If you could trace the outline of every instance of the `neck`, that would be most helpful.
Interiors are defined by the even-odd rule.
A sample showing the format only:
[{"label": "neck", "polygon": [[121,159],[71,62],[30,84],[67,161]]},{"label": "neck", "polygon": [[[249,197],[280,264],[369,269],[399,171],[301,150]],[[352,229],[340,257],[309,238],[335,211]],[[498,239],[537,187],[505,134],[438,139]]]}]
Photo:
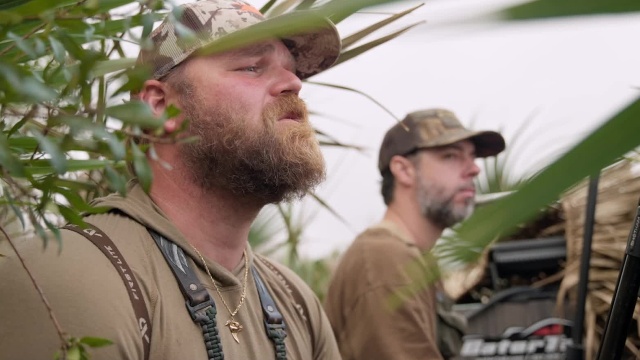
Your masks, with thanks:
[{"label": "neck", "polygon": [[173,224],[183,235],[188,242],[199,250],[204,257],[214,261],[230,271],[237,266],[242,259],[243,253],[247,245],[249,231],[252,223],[262,206],[250,201],[241,201],[238,197],[220,189],[214,189],[204,190],[192,183],[186,173],[187,169],[175,167],[171,170],[160,168],[159,164],[151,164],[154,170],[154,180],[150,194],[152,199],[162,210]]},{"label": "neck", "polygon": [[399,227],[404,232],[409,235],[421,251],[425,252],[431,250],[440,236],[442,235],[443,229],[434,224],[421,213],[418,205],[411,203],[394,202],[388,206],[383,219],[393,223]]}]

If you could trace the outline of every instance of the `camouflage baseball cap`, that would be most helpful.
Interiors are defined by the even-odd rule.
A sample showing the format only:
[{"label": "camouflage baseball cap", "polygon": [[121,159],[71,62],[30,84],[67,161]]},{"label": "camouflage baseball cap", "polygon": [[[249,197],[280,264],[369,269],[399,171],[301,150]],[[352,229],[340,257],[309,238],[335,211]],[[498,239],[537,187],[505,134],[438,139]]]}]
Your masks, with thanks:
[{"label": "camouflage baseball cap", "polygon": [[448,145],[464,140],[471,140],[475,145],[477,157],[486,157],[496,155],[505,149],[505,140],[499,133],[492,131],[472,131],[465,128],[451,111],[440,109],[429,109],[410,113],[400,122],[387,131],[380,149],[378,166],[381,173],[387,169],[393,156],[398,155],[407,155],[418,149],[430,148]]},{"label": "camouflage baseball cap", "polygon": [[[154,79],[159,79],[166,75],[175,67],[195,52],[206,47],[214,46],[225,38],[227,41],[231,32],[235,36],[259,23],[266,29],[271,21],[285,17],[300,16],[295,13],[285,14],[268,20],[252,5],[240,0],[202,0],[180,6],[182,11],[177,23],[168,17],[150,34],[151,46],[143,48],[138,57],[138,65],[150,66]],[[307,32],[290,36],[282,37],[282,41],[289,49],[296,60],[296,73],[302,80],[331,67],[338,57],[341,49],[341,41],[337,30],[331,21],[323,18],[318,20],[318,26]],[[195,34],[196,38],[177,35],[185,32],[184,27]]]}]

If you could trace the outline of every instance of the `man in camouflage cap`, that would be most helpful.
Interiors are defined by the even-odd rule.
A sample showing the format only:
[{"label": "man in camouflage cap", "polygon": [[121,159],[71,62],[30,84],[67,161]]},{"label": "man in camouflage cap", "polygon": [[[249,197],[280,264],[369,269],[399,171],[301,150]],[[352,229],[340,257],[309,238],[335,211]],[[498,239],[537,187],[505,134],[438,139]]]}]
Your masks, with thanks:
[{"label": "man in camouflage cap", "polygon": [[[436,321],[437,285],[425,286],[432,270],[427,254],[445,229],[465,219],[473,211],[475,192],[474,179],[481,170],[475,163],[476,158],[498,155],[505,147],[504,139],[499,133],[491,131],[471,131],[463,127],[452,112],[442,109],[430,109],[411,113],[387,132],[380,148],[378,167],[382,177],[382,195],[387,209],[381,222],[369,228],[357,237],[340,261],[328,290],[325,308],[336,336],[343,359],[441,359],[452,355],[458,335],[454,335],[465,326],[464,320],[452,314],[438,311],[440,321]],[[391,309],[392,299],[399,294],[405,294],[396,308]],[[436,332],[437,322],[446,331]],[[406,295],[408,289],[416,291]]]},{"label": "man in camouflage cap", "polygon": [[[341,358],[330,325],[316,297],[307,285],[290,270],[253,252],[248,243],[249,228],[263,205],[302,197],[325,178],[324,162],[304,103],[299,97],[303,79],[329,68],[340,54],[340,39],[334,26],[326,19],[310,20],[305,32],[293,34],[288,30],[274,38],[265,36],[274,23],[286,22],[288,15],[268,20],[248,3],[236,0],[207,0],[187,4],[172,12],[143,42],[137,65],[148,68],[150,76],[131,99],[145,103],[157,117],[163,116],[171,105],[179,108],[180,114],[164,121],[165,141],[153,143],[153,156],[149,156],[153,182],[148,195],[135,180],[130,184],[126,198],[114,193],[94,203],[111,210],[107,213],[89,216],[84,219],[103,231],[61,231],[65,248],[60,252],[52,245],[44,253],[34,240],[21,249],[63,327],[69,334],[110,339],[114,345],[88,349],[92,359],[223,359],[320,359],[333,360]],[[1,322],[0,351],[5,359],[51,359],[61,343],[43,305],[15,258],[10,255],[0,263],[4,281],[0,282]],[[172,135],[180,128],[187,128],[179,137],[197,137],[199,141],[175,143]],[[84,237],[109,237],[114,244],[97,247]],[[13,309],[28,309],[29,317]],[[230,48],[230,39],[243,46]]]}]

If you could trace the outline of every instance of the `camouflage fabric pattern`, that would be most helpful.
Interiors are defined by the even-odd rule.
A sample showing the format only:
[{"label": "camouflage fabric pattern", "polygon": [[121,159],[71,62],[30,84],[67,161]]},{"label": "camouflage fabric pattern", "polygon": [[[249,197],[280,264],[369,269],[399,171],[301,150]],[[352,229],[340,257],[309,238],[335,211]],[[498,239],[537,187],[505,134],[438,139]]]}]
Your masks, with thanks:
[{"label": "camouflage fabric pattern", "polygon": [[418,149],[430,148],[448,145],[464,140],[469,139],[475,144],[477,157],[495,156],[505,149],[505,140],[499,133],[492,131],[472,131],[465,128],[460,122],[453,112],[443,109],[428,109],[410,113],[399,123],[390,128],[384,138],[380,149],[378,165],[380,172],[384,172],[388,167],[392,157],[396,155],[406,155]]},{"label": "camouflage fabric pattern", "polygon": [[[150,49],[143,49],[138,56],[138,64],[151,66],[154,79],[159,79],[166,75],[176,66],[186,59],[195,51],[231,33],[268,20],[254,7],[248,3],[238,0],[205,0],[182,5],[182,12],[177,25],[167,17],[149,36],[153,45]],[[301,34],[283,39],[283,43],[287,46],[296,60],[296,73],[302,79],[306,78],[329,68],[336,60],[339,55],[341,47],[341,41],[335,26],[328,20],[323,20],[327,25],[315,32]],[[185,27],[195,33],[197,38],[180,36],[180,27]]]}]

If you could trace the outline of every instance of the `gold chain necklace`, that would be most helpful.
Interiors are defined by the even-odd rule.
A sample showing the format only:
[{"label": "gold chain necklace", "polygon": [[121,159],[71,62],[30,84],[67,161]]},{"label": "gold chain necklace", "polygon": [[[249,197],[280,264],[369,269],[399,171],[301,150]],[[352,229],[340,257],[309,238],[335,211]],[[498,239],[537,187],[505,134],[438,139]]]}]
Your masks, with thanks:
[{"label": "gold chain necklace", "polygon": [[238,333],[243,330],[243,326],[234,318],[243,304],[245,300],[246,296],[248,273],[248,258],[246,252],[246,248],[243,252],[243,256],[245,260],[245,269],[243,283],[243,287],[240,301],[236,308],[232,311],[229,306],[226,302],[218,286],[214,280],[206,264],[205,260],[201,254],[195,246],[191,245],[194,250],[200,258],[205,269],[224,305],[230,314],[230,318],[225,324],[229,329],[235,341],[239,343]]}]

